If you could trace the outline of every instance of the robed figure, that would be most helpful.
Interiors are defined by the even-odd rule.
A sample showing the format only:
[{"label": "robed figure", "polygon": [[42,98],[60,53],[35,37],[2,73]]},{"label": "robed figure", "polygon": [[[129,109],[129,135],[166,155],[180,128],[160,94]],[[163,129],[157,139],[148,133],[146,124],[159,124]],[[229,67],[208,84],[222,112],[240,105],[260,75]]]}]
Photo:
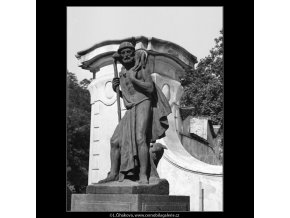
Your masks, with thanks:
[{"label": "robed figure", "polygon": [[[154,160],[150,147],[156,140],[165,136],[165,132],[169,126],[167,117],[171,112],[171,108],[166,98],[160,89],[153,81],[151,77],[151,73],[148,60],[148,53],[144,49],[135,50],[134,46],[129,42],[123,42],[113,57],[123,65],[119,77],[115,77],[112,82],[114,91],[120,86],[120,91],[119,95],[123,99],[124,105],[127,111],[118,124],[111,138],[111,149],[110,153],[111,163],[111,169],[106,178],[98,182],[103,183],[117,180],[121,182],[126,178],[138,181],[141,184],[149,184],[149,177],[158,177],[156,170],[156,160]],[[163,149],[163,147],[159,147],[159,151]]]}]

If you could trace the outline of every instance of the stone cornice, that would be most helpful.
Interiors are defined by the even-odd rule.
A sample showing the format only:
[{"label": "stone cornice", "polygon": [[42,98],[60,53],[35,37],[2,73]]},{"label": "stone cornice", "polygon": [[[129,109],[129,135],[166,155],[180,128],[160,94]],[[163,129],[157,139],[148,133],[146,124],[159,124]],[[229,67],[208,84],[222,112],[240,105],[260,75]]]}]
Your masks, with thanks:
[{"label": "stone cornice", "polygon": [[[111,64],[113,60],[111,56],[117,49],[121,43],[125,41],[129,41],[134,44],[136,49],[143,48],[147,50],[151,55],[156,56],[164,56],[174,60],[180,65],[183,69],[188,70],[194,69],[194,66],[197,62],[197,58],[186,50],[180,46],[174,43],[152,37],[153,38],[149,38],[142,36],[137,37],[132,37],[119,40],[109,40],[98,43],[91,47],[85,50],[79,52],[75,55],[79,60],[82,68],[89,70],[92,72],[97,68]],[[99,65],[94,63],[99,62]],[[104,61],[99,61],[103,59]]]},{"label": "stone cornice", "polygon": [[76,57],[79,58],[79,57],[87,54],[98,48],[108,45],[115,44],[120,44],[125,41],[133,42],[135,45],[137,40],[144,42],[148,41],[148,39],[146,37],[142,36],[138,37],[130,37],[119,40],[109,40],[103,41],[94,45],[87,49],[77,52],[77,53]]}]

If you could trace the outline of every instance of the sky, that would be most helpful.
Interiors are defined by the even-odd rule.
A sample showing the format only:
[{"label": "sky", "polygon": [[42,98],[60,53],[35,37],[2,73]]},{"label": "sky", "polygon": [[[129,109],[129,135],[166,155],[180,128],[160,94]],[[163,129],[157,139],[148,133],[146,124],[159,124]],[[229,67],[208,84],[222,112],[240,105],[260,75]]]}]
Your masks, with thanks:
[{"label": "sky", "polygon": [[181,46],[193,55],[197,57],[198,61],[208,55],[210,49],[215,46],[214,38],[219,37],[219,32],[223,27],[223,7],[67,7],[67,67],[68,71],[75,73],[79,81],[85,78],[92,78],[92,73],[79,67],[79,62],[75,56],[77,52],[88,48],[97,43],[107,40],[116,40],[134,36],[155,37],[164,40],[172,42]]}]

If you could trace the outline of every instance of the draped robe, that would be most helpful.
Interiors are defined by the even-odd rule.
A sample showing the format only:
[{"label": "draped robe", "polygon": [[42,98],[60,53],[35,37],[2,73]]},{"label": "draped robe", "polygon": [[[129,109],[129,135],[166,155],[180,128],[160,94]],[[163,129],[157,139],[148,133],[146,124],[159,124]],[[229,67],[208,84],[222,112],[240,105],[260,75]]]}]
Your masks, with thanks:
[{"label": "draped robe", "polygon": [[[120,168],[119,173],[126,175],[131,175],[135,173],[139,166],[138,157],[138,150],[136,140],[136,116],[142,116],[142,114],[136,114],[136,107],[141,104],[145,101],[151,101],[150,120],[147,129],[146,137],[148,146],[149,146],[149,143],[154,142],[159,139],[165,136],[165,132],[169,126],[168,122],[167,117],[171,112],[171,108],[166,98],[158,86],[152,81],[154,87],[153,92],[145,91],[147,90],[141,92],[132,82],[126,72],[125,68],[123,67],[120,73],[120,84],[124,105],[127,110],[121,120],[117,126],[111,139],[111,143],[118,143],[120,149],[121,159]],[[151,73],[146,69],[140,69],[142,70],[146,70],[147,73]]]}]

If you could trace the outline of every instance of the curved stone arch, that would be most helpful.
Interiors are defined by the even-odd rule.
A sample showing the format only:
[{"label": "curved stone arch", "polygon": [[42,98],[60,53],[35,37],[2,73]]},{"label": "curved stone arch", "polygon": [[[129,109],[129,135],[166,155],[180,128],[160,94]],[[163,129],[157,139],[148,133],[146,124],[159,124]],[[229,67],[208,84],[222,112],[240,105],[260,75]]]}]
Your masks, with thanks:
[{"label": "curved stone arch", "polygon": [[197,63],[197,58],[182,47],[172,42],[160,39],[153,37],[138,36],[136,37],[129,37],[124,39],[118,40],[107,40],[96,44],[87,49],[80,51],[75,56],[83,63],[95,57],[100,54],[110,51],[117,51],[118,47],[122,42],[126,41],[130,41],[134,45],[136,49],[142,48],[164,54],[168,54],[175,57],[183,62],[187,65],[193,68],[195,63]]}]

